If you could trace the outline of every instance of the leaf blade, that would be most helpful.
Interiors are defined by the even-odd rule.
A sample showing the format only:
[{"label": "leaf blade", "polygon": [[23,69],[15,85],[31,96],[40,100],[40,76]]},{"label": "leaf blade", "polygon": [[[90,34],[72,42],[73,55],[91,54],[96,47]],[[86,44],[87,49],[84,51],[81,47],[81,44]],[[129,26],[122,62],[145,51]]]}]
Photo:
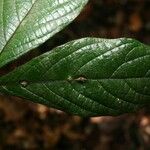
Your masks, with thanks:
[{"label": "leaf blade", "polygon": [[71,22],[72,22],[74,18],[78,15],[84,6],[87,2],[87,0],[77,0],[73,1],[69,0],[64,0],[60,1],[56,0],[51,1],[51,0],[46,1],[38,0],[17,0],[13,1],[5,0],[0,0],[0,68],[15,59],[24,54],[30,50],[45,42],[48,39],[61,30]]},{"label": "leaf blade", "polygon": [[[41,103],[50,106],[75,114],[83,116],[112,115],[116,115],[129,112],[133,112],[144,105],[149,104],[150,98],[150,76],[149,72],[150,66],[150,47],[132,39],[117,39],[111,40],[92,38],[86,38],[66,43],[66,44],[55,49],[51,52],[44,54],[37,58],[33,59],[33,60],[5,76],[0,78],[0,90],[2,93],[11,94],[29,99],[34,102]],[[27,82],[27,85],[22,85],[23,80]]]}]

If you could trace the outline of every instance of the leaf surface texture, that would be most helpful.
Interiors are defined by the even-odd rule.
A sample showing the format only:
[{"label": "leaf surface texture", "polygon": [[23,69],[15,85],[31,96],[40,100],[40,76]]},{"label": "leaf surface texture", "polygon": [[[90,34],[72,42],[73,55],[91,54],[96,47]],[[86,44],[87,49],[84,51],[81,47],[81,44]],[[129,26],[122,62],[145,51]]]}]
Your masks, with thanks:
[{"label": "leaf surface texture", "polygon": [[4,94],[9,94],[25,98],[34,102],[39,103],[65,111],[75,115],[86,116],[113,115],[117,115],[130,112],[133,112],[150,103],[150,47],[132,39],[128,39],[124,38],[111,40],[107,39],[89,38],[84,38],[76,41],[72,41],[54,49],[50,52],[44,54],[34,59],[6,75],[0,78],[0,92]]},{"label": "leaf surface texture", "polygon": [[61,30],[73,20],[80,12],[84,6],[87,2],[87,0],[31,0],[0,0],[0,67],[2,67],[8,63],[16,59],[20,56],[24,54],[43,43],[48,39]]}]

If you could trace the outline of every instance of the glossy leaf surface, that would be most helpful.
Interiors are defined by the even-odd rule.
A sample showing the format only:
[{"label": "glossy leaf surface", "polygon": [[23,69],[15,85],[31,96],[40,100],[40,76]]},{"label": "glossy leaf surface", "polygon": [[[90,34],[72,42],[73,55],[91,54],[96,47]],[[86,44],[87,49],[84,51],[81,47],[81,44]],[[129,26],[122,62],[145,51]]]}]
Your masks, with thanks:
[{"label": "glossy leaf surface", "polygon": [[52,51],[34,59],[10,73],[0,78],[0,92],[4,94],[9,94],[22,97],[35,102],[44,104],[48,106],[60,109],[70,113],[82,116],[116,115],[129,112],[133,112],[145,105],[150,104],[150,47],[132,39],[124,39],[126,38],[110,40],[93,38],[86,38],[79,40],[70,42],[62,46],[58,47]]},{"label": "glossy leaf surface", "polygon": [[4,66],[5,65],[15,59],[24,54],[30,50],[36,47],[40,44],[44,42],[55,34],[61,30],[73,20],[80,12],[84,6],[87,2],[87,0],[31,0],[0,0],[0,67]]}]

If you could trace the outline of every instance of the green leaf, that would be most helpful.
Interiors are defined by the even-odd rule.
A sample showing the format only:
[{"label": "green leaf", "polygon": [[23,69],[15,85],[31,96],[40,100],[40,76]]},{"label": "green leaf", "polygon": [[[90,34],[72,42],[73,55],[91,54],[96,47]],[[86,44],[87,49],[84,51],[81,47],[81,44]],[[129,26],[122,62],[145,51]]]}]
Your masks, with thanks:
[{"label": "green leaf", "polygon": [[44,42],[55,34],[61,30],[73,20],[80,12],[84,6],[87,2],[87,0],[32,0],[0,0],[0,67],[1,67],[12,61],[16,59],[20,56]]},{"label": "green leaf", "polygon": [[0,92],[4,94],[9,94],[25,98],[29,100],[69,112],[76,115],[85,116],[112,115],[118,115],[124,113],[133,112],[146,105],[150,104],[150,47],[132,39],[126,39],[126,38],[110,40],[91,38],[86,38],[79,40],[70,42],[62,46],[56,48],[51,52],[45,54],[32,60],[26,64],[18,68],[7,75],[0,78]]}]

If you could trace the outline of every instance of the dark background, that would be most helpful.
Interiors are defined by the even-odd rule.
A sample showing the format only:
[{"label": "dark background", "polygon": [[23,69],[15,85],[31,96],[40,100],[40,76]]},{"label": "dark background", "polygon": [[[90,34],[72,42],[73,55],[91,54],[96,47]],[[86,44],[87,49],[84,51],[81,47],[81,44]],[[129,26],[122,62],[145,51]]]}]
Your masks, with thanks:
[{"label": "dark background", "polygon": [[[21,100],[18,98],[0,96],[0,150],[22,150],[26,149],[28,150],[32,149],[65,150],[150,150],[150,108],[146,108],[135,114],[128,114],[117,117],[80,118],[80,117],[69,115],[57,110],[51,109],[41,105]],[[23,63],[24,63],[33,57],[38,55],[66,42],[75,39],[83,37],[117,38],[124,37],[130,37],[135,38],[147,44],[150,44],[150,0],[90,0],[88,4],[77,19],[65,29],[41,46],[19,60],[9,65],[0,71],[5,73]]]}]

